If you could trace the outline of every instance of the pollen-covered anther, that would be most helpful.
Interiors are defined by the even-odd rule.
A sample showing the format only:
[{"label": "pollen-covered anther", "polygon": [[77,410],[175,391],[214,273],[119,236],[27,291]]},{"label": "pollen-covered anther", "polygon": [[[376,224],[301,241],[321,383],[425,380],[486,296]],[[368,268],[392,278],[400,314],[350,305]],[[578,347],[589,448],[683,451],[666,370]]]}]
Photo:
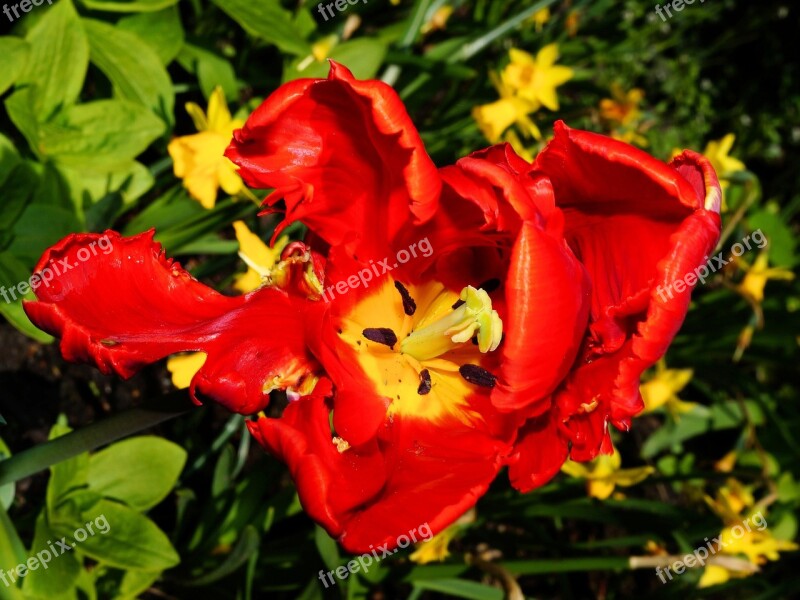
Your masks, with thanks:
[{"label": "pollen-covered anther", "polygon": [[582,403],[581,406],[582,411],[587,414],[592,412],[598,407],[599,403],[596,397],[591,400],[591,402],[587,403]]},{"label": "pollen-covered anther", "polygon": [[414,357],[420,361],[435,358],[455,348],[456,345],[468,342],[476,335],[479,349],[483,353],[494,351],[502,341],[503,331],[503,324],[496,310],[492,309],[491,299],[485,290],[467,286],[460,293],[461,304],[454,305],[454,310],[431,324],[410,334],[401,344],[401,352]]},{"label": "pollen-covered anther", "polygon": [[338,436],[334,436],[332,439],[332,443],[336,446],[338,452],[343,453],[351,448],[350,444],[344,439]]}]

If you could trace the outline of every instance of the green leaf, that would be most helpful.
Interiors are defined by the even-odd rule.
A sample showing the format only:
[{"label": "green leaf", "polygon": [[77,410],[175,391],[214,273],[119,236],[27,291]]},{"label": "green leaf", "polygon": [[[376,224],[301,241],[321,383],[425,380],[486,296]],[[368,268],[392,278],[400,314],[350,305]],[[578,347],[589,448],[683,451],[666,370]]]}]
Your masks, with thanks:
[{"label": "green leaf", "polygon": [[315,525],[315,544],[323,562],[329,571],[334,570],[341,565],[341,556],[338,547],[336,543],[325,530],[318,525]]},{"label": "green leaf", "polygon": [[32,338],[45,343],[52,341],[50,336],[36,328],[30,321],[22,308],[21,301],[22,297],[19,290],[11,292],[12,288],[23,282],[27,283],[31,275],[28,267],[15,256],[9,252],[0,252],[0,285],[4,289],[0,291],[0,312],[16,329]]},{"label": "green leaf", "polygon": [[160,578],[160,572],[156,572],[135,570],[127,570],[121,581],[119,589],[113,600],[135,600],[153,584]]},{"label": "green leaf", "polygon": [[90,456],[87,479],[90,489],[106,497],[116,499],[139,511],[145,511],[160,503],[172,490],[186,462],[187,454],[183,448],[162,438],[151,436],[140,436],[116,443]]},{"label": "green leaf", "polygon": [[246,563],[250,557],[257,553],[259,546],[259,541],[260,537],[257,530],[251,525],[247,525],[242,532],[242,534],[233,549],[223,562],[208,573],[195,577],[190,580],[183,582],[185,585],[195,587],[208,585],[225,577],[233,573]]},{"label": "green leaf", "polygon": [[[29,571],[24,580],[23,589],[26,597],[47,600],[76,599],[75,586],[81,570],[81,566],[73,550],[65,551],[60,546],[53,544],[64,534],[59,534],[49,526],[46,517],[46,512],[42,511],[36,521],[35,536],[28,556],[37,557],[39,567],[33,571]],[[75,529],[70,529],[69,534],[73,533]]]},{"label": "green leaf", "polygon": [[504,597],[502,590],[466,580],[458,579],[439,579],[437,580],[431,580],[415,581],[413,585],[417,589],[442,593],[446,594],[450,597],[461,598],[472,600],[502,600]]},{"label": "green leaf", "polygon": [[[147,571],[161,571],[179,564],[180,558],[167,537],[152,521],[135,510],[126,506],[110,500],[101,500],[89,511],[83,514],[83,521],[90,522],[103,518],[108,528],[105,534],[95,530],[95,534],[80,543],[80,551],[88,556],[109,566],[122,569],[135,569]],[[69,531],[66,527],[59,527],[58,535],[72,537],[74,530]]]},{"label": "green leaf", "polygon": [[231,101],[237,98],[239,88],[234,70],[229,61],[199,47],[189,44],[185,44],[178,57],[178,61],[188,71],[196,75],[204,96],[208,98],[216,86],[222,87],[227,100]]},{"label": "green leaf", "polygon": [[89,56],[89,45],[81,22],[71,0],[60,0],[46,10],[44,15],[28,33],[26,39],[32,49],[25,69],[17,84],[30,84],[37,87],[32,96],[32,112],[38,115],[38,121],[45,121],[57,110],[74,104],[79,97],[88,68]]},{"label": "green leaf", "polygon": [[[47,489],[47,508],[50,515],[54,514],[62,500],[68,496],[71,491],[85,487],[87,480],[89,458],[88,453],[82,453],[53,465],[50,469],[51,473]],[[51,428],[49,437],[50,441],[69,434],[72,430],[65,424],[58,422]]]},{"label": "green leaf", "polygon": [[294,55],[303,56],[311,54],[311,48],[293,18],[291,13],[283,8],[278,0],[262,0],[255,2],[248,0],[211,0],[221,9],[241,25],[244,30],[250,34],[263,39],[275,45],[281,50]]},{"label": "green leaf", "polygon": [[172,6],[160,11],[142,13],[125,17],[118,22],[116,28],[124,30],[137,36],[155,51],[163,65],[168,65],[177,57],[184,43],[185,35],[177,6]]},{"label": "green leaf", "polygon": [[30,320],[22,307],[21,302],[11,303],[6,303],[0,300],[0,312],[8,321],[11,325],[23,334],[38,342],[45,344],[53,342],[54,338],[48,334],[38,329]]},{"label": "green leaf", "polygon": [[170,124],[174,122],[174,94],[170,78],[158,54],[135,34],[93,19],[83,19],[90,46],[90,59],[109,79],[113,83],[115,97],[126,99],[151,109],[165,121]]},{"label": "green leaf", "polygon": [[[14,500],[16,487],[13,482],[0,487],[0,508],[3,510],[8,510],[12,505]],[[0,440],[0,461],[4,460],[11,457],[11,451],[1,437]],[[6,423],[0,414],[0,423]]]},{"label": "green leaf", "polygon": [[16,91],[5,100],[5,107],[11,121],[25,138],[29,145],[32,151],[37,157],[41,158],[38,145],[39,137],[39,125],[34,105],[34,94],[35,88],[25,88]]},{"label": "green leaf", "polygon": [[[70,233],[82,230],[81,224],[72,212],[57,206],[32,203],[27,206],[13,228],[14,238],[7,249],[30,266],[35,264],[41,256],[45,249],[54,244]],[[30,271],[27,277],[31,276]]]},{"label": "green leaf", "polygon": [[14,84],[27,65],[30,53],[30,47],[28,43],[20,38],[10,37],[0,37],[0,94],[2,94]]},{"label": "green leaf", "polygon": [[42,125],[39,132],[39,147],[42,154],[51,157],[59,163],[80,170],[98,170],[119,168],[137,157],[156,139],[164,133],[164,123],[150,111],[136,104],[122,100],[100,100],[78,106],[72,107],[52,121]]},{"label": "green leaf", "polygon": [[130,1],[120,0],[80,0],[81,4],[88,8],[93,10],[124,13],[145,12],[151,12],[160,11],[173,5],[177,4],[179,0],[134,0]]},{"label": "green leaf", "polygon": [[775,266],[792,267],[798,262],[795,252],[796,241],[791,229],[783,220],[776,205],[770,204],[764,209],[748,218],[748,223],[753,230],[760,230],[767,238],[770,263]]},{"label": "green leaf", "polygon": [[17,162],[4,179],[0,173],[0,186],[2,186],[3,193],[0,199],[0,230],[10,230],[21,215],[36,189],[37,176],[34,170],[27,164],[23,162]]},{"label": "green leaf", "polygon": [[[14,526],[7,514],[5,508],[0,506],[0,564],[6,569],[10,568],[22,563],[26,558],[27,554],[24,547]],[[25,600],[25,597],[20,589],[14,585],[0,587],[0,600]]]},{"label": "green leaf", "polygon": [[[386,54],[387,48],[384,42],[371,38],[361,38],[339,44],[330,52],[329,57],[345,66],[352,71],[355,77],[359,79],[367,79],[374,78],[383,62]],[[328,61],[314,61],[302,70],[298,70],[298,66],[306,62],[307,58],[297,58],[286,68],[284,75],[284,81],[290,81],[301,77],[316,78],[326,78],[330,67]]]}]

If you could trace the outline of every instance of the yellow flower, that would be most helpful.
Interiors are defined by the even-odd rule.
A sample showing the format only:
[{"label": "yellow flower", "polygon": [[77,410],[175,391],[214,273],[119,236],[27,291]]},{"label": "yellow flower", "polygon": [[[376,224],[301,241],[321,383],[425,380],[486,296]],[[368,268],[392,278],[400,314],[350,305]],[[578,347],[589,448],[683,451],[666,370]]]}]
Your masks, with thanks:
[{"label": "yellow flower", "polygon": [[[240,248],[239,255],[248,267],[247,272],[236,277],[234,284],[234,288],[243,293],[247,293],[260,287],[278,262],[282,251],[290,241],[286,235],[279,239],[273,248],[269,248],[258,236],[251,232],[243,221],[238,221],[233,224]],[[193,377],[203,365],[206,359],[206,353],[197,352],[177,355],[169,358],[167,362],[167,368],[170,373],[173,385],[180,390],[188,388]]]},{"label": "yellow flower", "polygon": [[[737,172],[747,169],[743,162],[729,155],[735,140],[735,134],[729,133],[719,140],[711,141],[707,144],[702,154],[708,158],[721,180]],[[722,184],[727,186],[727,180]]]},{"label": "yellow flower", "polygon": [[171,375],[171,379],[174,386],[178,389],[185,389],[189,387],[192,379],[203,365],[206,359],[206,354],[201,352],[182,354],[170,357],[167,362],[167,368]]},{"label": "yellow flower", "polygon": [[432,562],[442,562],[450,555],[449,548],[450,543],[464,526],[475,521],[476,511],[473,507],[463,515],[454,523],[430,539],[416,544],[416,550],[409,556],[410,560],[418,564],[426,564]]},{"label": "yellow flower", "polygon": [[489,142],[493,144],[499,142],[504,132],[516,122],[525,135],[540,139],[541,134],[538,128],[527,115],[537,109],[536,104],[526,99],[516,97],[511,89],[493,74],[490,74],[490,78],[494,84],[501,98],[493,103],[474,107],[472,113],[479,127]]},{"label": "yellow flower", "polygon": [[645,406],[644,412],[650,412],[665,406],[671,414],[676,415],[691,411],[697,404],[680,400],[677,394],[691,381],[693,374],[693,369],[668,369],[662,359],[656,364],[656,373],[654,377],[640,386],[640,390]]},{"label": "yellow flower", "polygon": [[193,120],[198,133],[173,139],[168,146],[168,151],[174,162],[174,174],[183,180],[183,184],[191,196],[197,200],[206,208],[213,208],[220,186],[229,196],[245,192],[244,184],[238,175],[234,164],[224,156],[224,152],[230,142],[234,130],[243,126],[243,121],[232,118],[221,87],[217,87],[210,95],[207,114],[195,103],[186,103],[186,109]]},{"label": "yellow flower", "polygon": [[289,242],[289,238],[284,236],[279,239],[273,248],[269,247],[262,239],[250,231],[243,221],[238,221],[233,224],[239,245],[239,255],[248,266],[247,272],[236,277],[234,288],[243,293],[247,293],[259,288],[271,272],[273,268],[279,261],[281,253]]},{"label": "yellow flower", "polygon": [[545,24],[549,21],[551,17],[551,13],[549,8],[545,8],[536,12],[530,19],[535,23],[535,31],[540,32]]},{"label": "yellow flower", "polygon": [[737,290],[747,299],[754,304],[759,305],[763,302],[764,296],[764,292],[766,285],[769,280],[780,280],[789,281],[793,280],[795,276],[793,272],[789,269],[777,267],[768,268],[768,251],[762,251],[758,256],[752,266],[748,267],[744,278],[741,283],[737,286]]},{"label": "yellow flower", "polygon": [[[779,552],[798,550],[798,545],[792,542],[775,538],[768,528],[766,519],[761,511],[755,511],[755,500],[751,488],[734,479],[729,479],[727,483],[718,490],[716,499],[705,498],[708,505],[723,521],[724,526],[719,536],[720,543],[715,547],[717,554],[711,558],[699,583],[699,587],[707,587],[725,582],[732,578],[746,577],[759,570],[760,565],[779,559]],[[730,558],[744,556],[746,560]]]},{"label": "yellow flower", "polygon": [[575,73],[570,67],[555,65],[558,58],[558,45],[554,43],[545,46],[537,54],[535,58],[530,54],[524,51],[512,48],[509,52],[511,61],[503,71],[501,76],[504,84],[514,91],[516,96],[527,100],[535,104],[537,108],[540,104],[551,110],[558,110],[559,106],[556,88],[571,79]]},{"label": "yellow flower", "polygon": [[638,88],[634,88],[627,92],[617,83],[613,83],[610,89],[612,98],[606,98],[601,100],[600,105],[600,114],[602,118],[616,125],[621,125],[626,126],[637,121],[641,118],[641,113],[639,109],[639,105],[644,97],[644,91]]},{"label": "yellow flower", "polygon": [[448,21],[454,10],[454,7],[450,5],[444,5],[436,10],[430,20],[423,25],[420,30],[423,35],[439,30],[444,30]]},{"label": "yellow flower", "polygon": [[629,469],[621,469],[621,456],[615,447],[611,455],[600,455],[589,463],[580,463],[569,460],[562,466],[562,472],[577,478],[583,478],[587,480],[587,491],[590,496],[603,500],[611,496],[616,486],[629,487],[640,482],[654,472],[654,468],[648,466]]}]

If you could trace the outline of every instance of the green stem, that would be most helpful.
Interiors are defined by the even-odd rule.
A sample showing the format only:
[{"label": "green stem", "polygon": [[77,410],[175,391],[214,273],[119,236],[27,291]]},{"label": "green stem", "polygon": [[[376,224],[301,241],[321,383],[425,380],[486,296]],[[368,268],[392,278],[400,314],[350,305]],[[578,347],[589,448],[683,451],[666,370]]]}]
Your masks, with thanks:
[{"label": "green stem", "polygon": [[0,486],[26,478],[53,465],[78,455],[108,444],[186,413],[193,408],[185,392],[173,392],[158,399],[147,405],[116,414],[106,419],[19,453],[0,463]]}]

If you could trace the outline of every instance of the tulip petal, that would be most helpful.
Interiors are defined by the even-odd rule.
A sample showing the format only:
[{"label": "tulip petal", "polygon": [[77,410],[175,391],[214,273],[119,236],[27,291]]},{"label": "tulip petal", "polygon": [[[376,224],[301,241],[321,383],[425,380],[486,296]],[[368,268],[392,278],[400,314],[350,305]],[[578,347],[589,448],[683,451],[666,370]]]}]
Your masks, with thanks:
[{"label": "tulip petal", "polygon": [[436,211],[441,183],[436,169],[425,151],[421,140],[396,93],[381,81],[357,81],[346,68],[331,61],[331,71],[327,80],[298,80],[284,85],[264,102],[236,134],[225,155],[240,167],[239,175],[252,187],[277,189],[266,201],[271,205],[283,198],[286,203],[286,219],[276,232],[293,221],[301,220],[330,245],[344,245],[348,252],[363,259],[384,257],[392,239],[409,223],[421,224],[430,219]]},{"label": "tulip petal", "polygon": [[208,397],[236,412],[250,413],[260,411],[269,403],[264,384],[279,381],[290,385],[314,368],[315,361],[306,354],[302,336],[303,319],[299,301],[278,290],[267,288],[246,296],[226,297],[196,280],[177,263],[165,257],[160,245],[153,241],[153,231],[126,238],[109,230],[104,234],[73,234],[48,250],[35,269],[36,273],[63,271],[46,284],[38,285],[35,290],[38,300],[25,303],[26,313],[37,326],[61,339],[61,350],[66,360],[94,363],[103,372],[129,377],[145,365],[181,351],[205,352],[208,358],[192,380],[191,393],[196,402]]}]

